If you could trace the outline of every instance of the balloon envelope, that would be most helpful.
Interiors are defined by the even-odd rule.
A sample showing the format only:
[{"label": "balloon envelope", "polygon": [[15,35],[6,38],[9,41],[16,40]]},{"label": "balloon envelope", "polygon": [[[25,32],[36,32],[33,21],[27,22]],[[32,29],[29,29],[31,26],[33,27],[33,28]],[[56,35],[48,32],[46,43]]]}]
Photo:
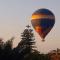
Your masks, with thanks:
[{"label": "balloon envelope", "polygon": [[31,21],[32,25],[37,33],[40,35],[43,40],[44,40],[44,39],[46,36],[50,31],[54,25],[55,21],[55,16],[54,15],[50,10],[46,9],[39,9],[33,13],[32,16],[32,20]]}]

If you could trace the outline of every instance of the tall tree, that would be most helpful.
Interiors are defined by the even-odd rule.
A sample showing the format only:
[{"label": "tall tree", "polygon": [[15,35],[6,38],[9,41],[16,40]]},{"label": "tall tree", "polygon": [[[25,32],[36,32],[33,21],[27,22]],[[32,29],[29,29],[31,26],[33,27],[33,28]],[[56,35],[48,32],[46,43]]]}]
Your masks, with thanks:
[{"label": "tall tree", "polygon": [[4,44],[3,55],[4,58],[2,59],[10,59],[12,54],[12,48],[14,37],[13,37],[10,39]]},{"label": "tall tree", "polygon": [[21,35],[21,37],[22,37],[20,42],[17,47],[18,50],[20,54],[21,54],[25,57],[24,58],[28,56],[28,55],[34,51],[33,48],[35,47],[34,44],[35,44],[34,39],[35,41],[33,31],[28,24],[25,29]]}]

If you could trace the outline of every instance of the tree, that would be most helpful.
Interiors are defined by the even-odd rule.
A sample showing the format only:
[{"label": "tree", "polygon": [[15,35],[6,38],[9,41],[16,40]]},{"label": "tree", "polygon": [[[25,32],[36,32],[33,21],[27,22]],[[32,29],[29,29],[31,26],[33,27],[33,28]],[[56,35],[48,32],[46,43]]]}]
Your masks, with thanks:
[{"label": "tree", "polygon": [[2,59],[6,59],[9,60],[11,58],[12,52],[12,48],[14,37],[13,37],[10,39],[5,43],[4,44],[3,55],[4,58]]},{"label": "tree", "polygon": [[35,44],[34,39],[35,41],[33,31],[28,24],[28,26],[27,26],[25,27],[27,27],[23,32],[22,34],[21,32],[21,37],[22,37],[20,42],[17,47],[17,48],[16,52],[18,49],[19,54],[23,56],[25,58],[28,56],[30,56],[28,55],[34,51],[33,47],[34,48],[35,47],[34,44]]},{"label": "tree", "polygon": [[3,53],[4,45],[4,41],[3,43],[2,38],[0,38],[0,59],[2,60]]}]

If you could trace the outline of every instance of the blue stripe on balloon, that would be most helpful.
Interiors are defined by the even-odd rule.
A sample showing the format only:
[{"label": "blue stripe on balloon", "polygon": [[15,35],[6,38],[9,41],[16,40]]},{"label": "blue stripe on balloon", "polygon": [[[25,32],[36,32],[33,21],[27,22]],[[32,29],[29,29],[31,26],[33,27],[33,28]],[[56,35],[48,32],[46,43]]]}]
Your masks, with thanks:
[{"label": "blue stripe on balloon", "polygon": [[41,22],[40,25],[44,28],[53,27],[54,23],[55,23],[54,20],[48,19],[41,19],[40,22]]},{"label": "blue stripe on balloon", "polygon": [[41,14],[39,13],[43,14],[52,15],[54,16],[54,15],[50,10],[46,9],[39,9],[32,14]]}]

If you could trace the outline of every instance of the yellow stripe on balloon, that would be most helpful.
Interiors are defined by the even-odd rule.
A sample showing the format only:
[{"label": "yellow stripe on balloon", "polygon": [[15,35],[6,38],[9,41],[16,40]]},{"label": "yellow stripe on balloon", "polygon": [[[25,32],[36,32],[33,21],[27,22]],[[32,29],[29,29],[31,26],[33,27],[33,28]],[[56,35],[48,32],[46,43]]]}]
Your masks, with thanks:
[{"label": "yellow stripe on balloon", "polygon": [[32,15],[32,19],[40,19],[42,16],[43,15]]},{"label": "yellow stripe on balloon", "polygon": [[51,15],[47,15],[35,14],[37,15],[32,15],[32,20],[36,19],[40,19],[45,18],[43,19],[47,18],[50,19],[54,19],[55,17]]}]

